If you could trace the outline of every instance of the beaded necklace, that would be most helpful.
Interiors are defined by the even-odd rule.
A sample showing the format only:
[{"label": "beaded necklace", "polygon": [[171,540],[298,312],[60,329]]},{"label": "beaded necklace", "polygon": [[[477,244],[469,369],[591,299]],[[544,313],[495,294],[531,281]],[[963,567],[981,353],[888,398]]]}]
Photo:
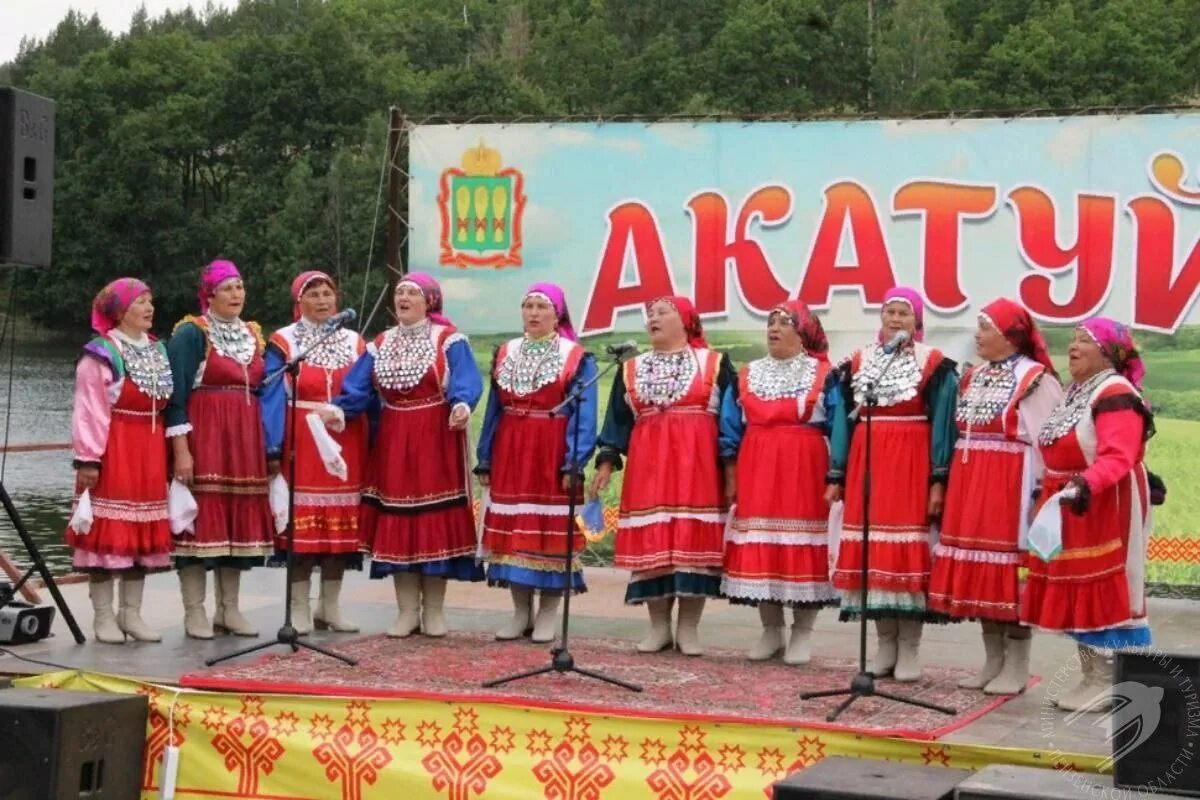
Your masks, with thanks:
[{"label": "beaded necklace", "polygon": [[1049,445],[1066,435],[1073,430],[1090,408],[1092,395],[1099,385],[1114,375],[1115,371],[1111,369],[1105,369],[1081,383],[1072,383],[1068,389],[1065,398],[1048,416],[1039,433],[1039,442],[1043,445]]},{"label": "beaded necklace", "polygon": [[878,407],[886,407],[896,405],[916,397],[922,378],[922,371],[917,362],[914,347],[905,347],[895,354],[895,361],[888,365],[894,354],[885,352],[882,346],[873,344],[863,349],[859,369],[852,379],[854,399],[859,406],[864,404],[868,388],[873,385]]},{"label": "beaded necklace", "polygon": [[426,320],[411,326],[398,325],[387,332],[375,358],[374,370],[377,381],[384,388],[405,392],[412,390],[422,379],[436,361],[437,351],[432,335],[432,325]]},{"label": "beaded necklace", "polygon": [[805,396],[811,389],[815,378],[817,361],[802,352],[788,359],[777,359],[770,356],[751,362],[748,369],[747,381],[750,391],[762,400],[770,401],[785,398],[796,398]]},{"label": "beaded necklace", "polygon": [[677,402],[687,393],[698,370],[697,358],[691,348],[686,348],[680,351],[665,353],[654,351],[639,358],[635,365],[634,383],[637,395],[645,401],[661,408],[669,407]]},{"label": "beaded necklace", "polygon": [[209,341],[213,349],[219,354],[235,361],[244,367],[250,364],[257,350],[257,344],[254,337],[245,323],[236,317],[230,320],[223,320],[209,312],[206,316]]},{"label": "beaded necklace", "polygon": [[500,387],[517,396],[525,396],[555,382],[561,373],[564,363],[558,335],[554,335],[543,339],[531,339],[525,336],[516,348],[509,348],[498,370],[497,382]]},{"label": "beaded necklace", "polygon": [[958,421],[966,424],[969,430],[971,426],[985,424],[993,420],[1009,406],[1018,385],[1015,368],[1018,356],[1001,361],[993,362],[975,369],[959,406],[956,415]]}]

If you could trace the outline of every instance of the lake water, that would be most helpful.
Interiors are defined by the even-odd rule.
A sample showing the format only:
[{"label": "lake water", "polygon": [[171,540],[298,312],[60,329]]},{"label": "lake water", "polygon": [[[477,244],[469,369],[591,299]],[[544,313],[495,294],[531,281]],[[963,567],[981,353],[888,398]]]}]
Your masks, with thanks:
[{"label": "lake water", "polygon": [[[8,444],[70,443],[74,363],[78,349],[70,346],[18,345],[15,357],[11,393],[8,384],[8,348],[0,350],[0,440],[3,436],[4,417],[8,415]],[[72,452],[69,448],[45,452],[0,454],[0,475],[26,527],[54,573],[63,574],[70,571],[70,557],[63,536],[70,509],[74,478],[71,466]],[[29,566],[29,558],[8,517],[0,510],[0,548],[21,567]]]}]

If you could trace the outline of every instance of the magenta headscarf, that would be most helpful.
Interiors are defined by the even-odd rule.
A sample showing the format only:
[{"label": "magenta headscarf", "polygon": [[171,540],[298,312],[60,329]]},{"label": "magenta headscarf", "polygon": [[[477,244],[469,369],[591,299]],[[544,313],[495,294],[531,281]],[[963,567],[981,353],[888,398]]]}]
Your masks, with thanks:
[{"label": "magenta headscarf", "polygon": [[1103,317],[1095,317],[1080,324],[1078,328],[1084,330],[1113,364],[1114,369],[1140,391],[1145,373],[1145,365],[1128,328],[1124,325],[1112,319]]},{"label": "magenta headscarf", "polygon": [[[917,342],[922,342],[924,338],[923,317],[923,301],[918,291],[907,287],[897,286],[888,290],[884,295],[883,306],[895,301],[906,302],[912,310],[916,319],[916,326],[913,339]],[[885,342],[885,337],[881,328],[878,338],[881,343]]]},{"label": "magenta headscarf", "polygon": [[317,270],[309,270],[302,273],[295,278],[292,284],[291,291],[293,302],[293,320],[297,321],[301,319],[300,299],[305,290],[315,283],[325,282],[336,292],[337,288],[336,282],[327,273]]},{"label": "magenta headscarf", "polygon": [[202,270],[199,285],[198,296],[201,314],[207,313],[211,299],[220,285],[229,280],[242,278],[238,269],[232,261],[224,260],[215,260],[209,264]]},{"label": "magenta headscarf", "polygon": [[557,314],[557,328],[560,336],[571,341],[579,341],[571,321],[564,292],[558,285],[547,282],[539,282],[530,286],[525,295],[526,299],[531,295],[540,295],[552,304]]},{"label": "magenta headscarf", "polygon": [[149,286],[140,280],[129,277],[123,277],[115,280],[106,285],[93,299],[91,314],[91,328],[102,337],[119,324],[126,311],[139,296],[150,291]]},{"label": "magenta headscarf", "polygon": [[450,327],[454,327],[453,323],[443,314],[443,294],[439,283],[434,277],[426,273],[418,272],[411,272],[406,274],[397,282],[397,286],[406,282],[414,285],[423,293],[427,306],[427,318],[432,322]]}]

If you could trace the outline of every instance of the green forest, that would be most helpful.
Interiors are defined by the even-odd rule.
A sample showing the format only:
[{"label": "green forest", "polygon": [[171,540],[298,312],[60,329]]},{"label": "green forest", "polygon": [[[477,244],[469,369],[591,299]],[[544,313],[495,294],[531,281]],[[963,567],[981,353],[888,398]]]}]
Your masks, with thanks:
[{"label": "green forest", "polygon": [[[133,16],[129,32],[116,37],[95,19],[71,12],[44,38],[25,42],[14,62],[0,66],[0,82],[25,88],[58,102],[54,266],[20,277],[21,308],[45,329],[77,332],[86,327],[88,300],[105,280],[123,274],[141,275],[155,287],[163,328],[193,307],[196,270],[215,256],[231,257],[244,267],[250,281],[249,315],[270,323],[287,318],[286,284],[299,269],[316,266],[340,275],[351,297],[359,297],[368,259],[381,264],[383,228],[376,219],[390,105],[417,120],[433,115],[471,117],[531,115],[593,119],[624,115],[835,116],[1040,113],[1189,104],[1200,94],[1200,4],[1191,0],[533,0],[243,0],[233,11],[213,7],[150,18],[143,9]],[[386,277],[376,268],[369,288],[373,298]]]}]

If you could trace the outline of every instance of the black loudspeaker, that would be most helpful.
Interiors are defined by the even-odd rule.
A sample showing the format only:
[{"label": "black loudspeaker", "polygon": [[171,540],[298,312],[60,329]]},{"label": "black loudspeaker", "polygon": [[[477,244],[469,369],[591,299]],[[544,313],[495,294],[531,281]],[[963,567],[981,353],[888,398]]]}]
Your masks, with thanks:
[{"label": "black loudspeaker", "polygon": [[9,87],[0,87],[0,263],[42,267],[51,265],[55,106],[52,100]]},{"label": "black loudspeaker", "polygon": [[137,800],[140,796],[148,702],[145,696],[52,690],[12,689],[0,690],[0,800]]},{"label": "black loudspeaker", "polygon": [[5,605],[0,605],[0,644],[22,644],[37,641],[51,634],[56,609],[52,606],[37,606],[14,600]]},{"label": "black loudspeaker", "polygon": [[1200,797],[1200,655],[1132,652],[1117,654],[1114,675],[1114,697],[1118,704],[1112,713],[1113,736],[1114,784],[1118,789],[1133,789]]},{"label": "black loudspeaker", "polygon": [[845,757],[828,757],[773,785],[773,800],[948,800],[953,797],[956,786],[972,774],[968,770]]}]

